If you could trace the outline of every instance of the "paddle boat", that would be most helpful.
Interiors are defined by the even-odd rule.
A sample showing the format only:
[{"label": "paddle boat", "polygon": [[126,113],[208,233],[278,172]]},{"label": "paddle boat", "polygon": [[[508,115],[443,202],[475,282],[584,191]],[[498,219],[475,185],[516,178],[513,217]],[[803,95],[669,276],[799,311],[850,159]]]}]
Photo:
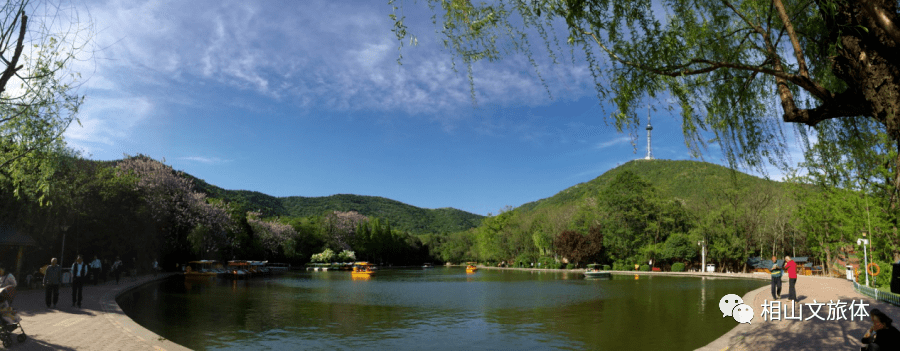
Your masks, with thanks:
[{"label": "paddle boat", "polygon": [[213,271],[212,266],[217,262],[210,260],[201,260],[199,261],[190,261],[185,269],[184,275],[185,279],[198,280],[207,280],[215,278],[217,274]]},{"label": "paddle boat", "polygon": [[367,277],[373,275],[375,272],[374,265],[370,263],[366,262],[356,262],[353,266],[351,273],[351,277],[363,277],[363,276]]},{"label": "paddle boat", "polygon": [[611,273],[606,271],[602,271],[597,268],[601,266],[598,264],[589,264],[587,270],[583,273],[586,278],[611,278]]},{"label": "paddle boat", "polygon": [[469,273],[473,273],[477,271],[477,266],[475,266],[474,262],[469,262],[467,263],[466,272]]},{"label": "paddle boat", "polygon": [[246,261],[240,260],[233,260],[228,262],[228,267],[227,272],[225,276],[226,278],[237,279],[245,279],[250,277],[252,275],[249,271],[250,264]]}]

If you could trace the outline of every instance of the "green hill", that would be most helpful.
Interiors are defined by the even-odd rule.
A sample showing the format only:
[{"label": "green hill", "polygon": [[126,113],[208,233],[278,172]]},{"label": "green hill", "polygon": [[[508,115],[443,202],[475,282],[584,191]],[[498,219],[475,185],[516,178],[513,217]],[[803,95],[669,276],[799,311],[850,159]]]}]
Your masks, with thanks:
[{"label": "green hill", "polygon": [[515,210],[526,212],[548,207],[557,207],[573,205],[579,201],[596,195],[613,179],[619,174],[627,170],[631,171],[653,184],[662,198],[676,198],[684,200],[689,204],[715,195],[720,189],[733,187],[735,178],[740,187],[781,187],[781,183],[753,176],[718,165],[705,162],[686,160],[633,160],[610,170],[590,181],[578,184],[564,190],[551,197],[521,205]]},{"label": "green hill", "polygon": [[393,228],[408,231],[413,234],[446,233],[465,230],[480,225],[483,216],[451,208],[427,209],[417,207],[383,197],[342,194],[320,197],[304,197],[300,196],[276,197],[254,191],[238,190],[226,190],[210,184],[193,176],[187,175],[192,180],[199,191],[205,192],[208,196],[245,204],[248,209],[259,210],[265,216],[280,216],[303,217],[323,215],[332,211],[355,211],[364,215],[388,220]]}]

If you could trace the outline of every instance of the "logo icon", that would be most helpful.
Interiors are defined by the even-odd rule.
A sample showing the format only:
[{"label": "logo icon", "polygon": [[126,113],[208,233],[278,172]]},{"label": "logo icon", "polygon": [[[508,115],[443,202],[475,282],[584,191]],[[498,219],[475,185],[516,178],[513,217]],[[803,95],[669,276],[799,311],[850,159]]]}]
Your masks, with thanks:
[{"label": "logo icon", "polygon": [[748,305],[744,304],[740,304],[735,306],[732,313],[734,318],[738,323],[747,324],[751,324],[750,321],[754,318],[754,313],[753,309]]},{"label": "logo icon", "polygon": [[728,316],[732,316],[732,312],[735,307],[744,303],[740,296],[733,294],[728,294],[720,299],[719,306],[720,310],[723,314],[723,317]]}]

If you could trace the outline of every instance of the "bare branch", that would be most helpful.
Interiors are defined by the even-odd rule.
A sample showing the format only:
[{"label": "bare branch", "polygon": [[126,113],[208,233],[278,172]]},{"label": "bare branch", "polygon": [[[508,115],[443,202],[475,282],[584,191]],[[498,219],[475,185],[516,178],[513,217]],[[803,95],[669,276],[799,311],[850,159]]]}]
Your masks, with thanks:
[{"label": "bare branch", "polygon": [[799,66],[799,75],[808,79],[809,75],[808,70],[801,46],[792,24],[787,14],[784,6],[781,0],[773,0],[774,5],[778,11],[779,16],[787,32],[793,47],[796,58]]},{"label": "bare branch", "polygon": [[21,55],[24,45],[24,37],[26,30],[27,21],[28,17],[23,12],[19,35],[16,48],[12,59],[0,78],[0,93],[4,92],[6,84],[9,80],[21,66],[16,67],[16,64]]}]

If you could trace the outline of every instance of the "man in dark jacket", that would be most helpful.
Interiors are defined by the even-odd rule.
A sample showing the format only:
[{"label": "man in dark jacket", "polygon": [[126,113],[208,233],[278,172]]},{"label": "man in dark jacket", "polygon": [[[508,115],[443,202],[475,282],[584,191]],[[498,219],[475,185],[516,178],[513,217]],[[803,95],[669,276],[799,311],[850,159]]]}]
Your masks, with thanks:
[{"label": "man in dark jacket", "polygon": [[52,307],[55,307],[58,301],[61,272],[61,267],[57,262],[57,258],[52,258],[50,264],[47,268],[44,274],[43,283],[45,287],[45,301],[48,308],[50,308],[52,303]]},{"label": "man in dark jacket", "polygon": [[870,313],[870,317],[872,321],[873,325],[865,334],[861,341],[864,345],[860,350],[867,351],[877,351],[900,350],[900,331],[891,325],[893,320],[878,309],[873,309]]},{"label": "man in dark jacket", "polygon": [[71,270],[73,282],[72,283],[72,305],[81,308],[83,284],[87,280],[88,272],[88,264],[84,262],[82,256],[78,254],[76,261],[73,265]]},{"label": "man in dark jacket", "polygon": [[772,256],[772,260],[773,264],[771,268],[771,292],[774,300],[778,300],[780,297],[782,283],[781,279],[782,275],[782,268],[778,264],[776,256]]}]

